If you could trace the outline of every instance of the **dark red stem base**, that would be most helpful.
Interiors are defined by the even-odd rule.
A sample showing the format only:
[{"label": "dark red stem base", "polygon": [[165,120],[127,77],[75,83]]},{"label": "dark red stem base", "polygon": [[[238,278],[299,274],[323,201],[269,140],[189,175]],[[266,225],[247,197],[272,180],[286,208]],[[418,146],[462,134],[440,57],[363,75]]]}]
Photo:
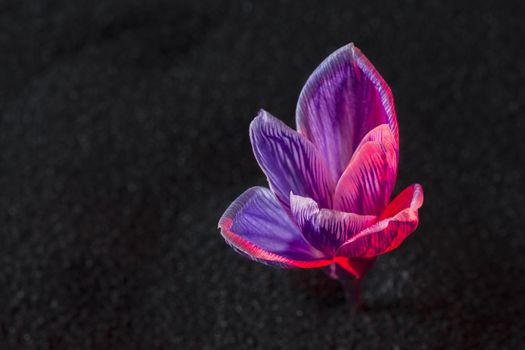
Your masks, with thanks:
[{"label": "dark red stem base", "polygon": [[347,304],[352,312],[353,313],[363,308],[361,296],[361,279],[355,277],[354,275],[337,264],[333,264],[324,271],[331,277],[338,280],[341,284]]}]

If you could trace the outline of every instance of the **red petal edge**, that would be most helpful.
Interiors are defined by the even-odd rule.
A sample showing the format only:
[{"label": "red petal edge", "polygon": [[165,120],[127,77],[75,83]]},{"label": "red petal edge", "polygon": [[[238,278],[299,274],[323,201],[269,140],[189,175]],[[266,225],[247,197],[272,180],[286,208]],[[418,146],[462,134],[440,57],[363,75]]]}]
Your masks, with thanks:
[{"label": "red petal edge", "polygon": [[326,266],[333,263],[333,259],[325,259],[310,261],[305,261],[290,259],[280,255],[267,251],[244,239],[230,230],[233,224],[233,220],[229,217],[225,217],[220,224],[221,232],[227,243],[245,255],[261,263],[269,262],[276,263],[285,268],[316,268]]}]

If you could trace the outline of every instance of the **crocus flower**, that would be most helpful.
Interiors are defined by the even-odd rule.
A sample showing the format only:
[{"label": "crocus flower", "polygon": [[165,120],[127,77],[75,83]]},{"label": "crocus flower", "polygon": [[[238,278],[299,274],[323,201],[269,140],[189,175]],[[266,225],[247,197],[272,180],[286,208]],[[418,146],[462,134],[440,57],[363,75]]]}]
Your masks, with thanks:
[{"label": "crocus flower", "polygon": [[418,210],[424,201],[422,187],[417,184],[407,187],[389,203],[397,175],[399,152],[398,128],[392,94],[388,86],[367,58],[351,43],[332,53],[310,76],[300,95],[296,111],[297,132],[262,109],[250,125],[250,138],[255,156],[269,183],[269,187],[252,187],[239,196],[229,207],[220,219],[219,225],[222,235],[228,244],[241,254],[251,259],[268,265],[287,268],[323,268],[333,278],[345,279],[350,276],[357,280],[361,279],[376,257],[397,248],[418,225]]}]

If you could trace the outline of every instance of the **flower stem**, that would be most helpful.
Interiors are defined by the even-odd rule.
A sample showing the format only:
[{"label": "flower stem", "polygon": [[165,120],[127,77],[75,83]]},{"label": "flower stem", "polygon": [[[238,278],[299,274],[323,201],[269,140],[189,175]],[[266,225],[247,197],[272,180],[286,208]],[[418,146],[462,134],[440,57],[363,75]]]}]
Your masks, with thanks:
[{"label": "flower stem", "polygon": [[353,312],[357,311],[357,310],[361,309],[362,305],[361,294],[361,283],[360,279],[358,279],[352,276],[345,276],[345,278],[340,278],[340,282],[343,288],[344,293],[347,304]]},{"label": "flower stem", "polygon": [[345,264],[341,264],[341,262],[335,263],[324,268],[325,273],[332,278],[339,281],[343,290],[346,302],[352,313],[355,315],[356,311],[365,309],[365,306],[362,301],[361,296],[361,281],[364,273],[373,263],[375,259],[359,260],[354,259],[352,262],[354,267],[357,266],[357,270],[355,269],[344,267]]},{"label": "flower stem", "polygon": [[357,277],[352,273],[338,264],[333,264],[326,268],[325,267],[325,271],[330,277],[339,281],[342,287],[347,304],[353,313],[362,308],[361,289],[361,278]]}]

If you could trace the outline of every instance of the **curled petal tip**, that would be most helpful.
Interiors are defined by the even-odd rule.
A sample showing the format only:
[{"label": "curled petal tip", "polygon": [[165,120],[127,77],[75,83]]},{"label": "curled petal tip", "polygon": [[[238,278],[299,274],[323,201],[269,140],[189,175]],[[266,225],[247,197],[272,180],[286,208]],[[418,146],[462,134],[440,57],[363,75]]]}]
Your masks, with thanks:
[{"label": "curled petal tip", "polygon": [[261,108],[262,109],[259,109],[257,113],[256,118],[269,119],[271,119],[273,116],[270,115],[266,110]]},{"label": "curled petal tip", "polygon": [[424,196],[423,189],[421,185],[417,183],[413,185],[415,194],[411,202],[411,207],[413,210],[418,209],[423,205],[424,200]]},{"label": "curled petal tip", "polygon": [[355,60],[356,59],[362,55],[362,53],[360,49],[352,42],[351,42],[342,48],[342,49],[347,51],[351,54],[351,58]]},{"label": "curled petal tip", "polygon": [[253,119],[250,124],[249,130],[250,134],[254,131],[251,130],[256,127],[257,124],[265,121],[268,120],[268,113],[263,109],[259,109],[257,112],[257,113]]}]

